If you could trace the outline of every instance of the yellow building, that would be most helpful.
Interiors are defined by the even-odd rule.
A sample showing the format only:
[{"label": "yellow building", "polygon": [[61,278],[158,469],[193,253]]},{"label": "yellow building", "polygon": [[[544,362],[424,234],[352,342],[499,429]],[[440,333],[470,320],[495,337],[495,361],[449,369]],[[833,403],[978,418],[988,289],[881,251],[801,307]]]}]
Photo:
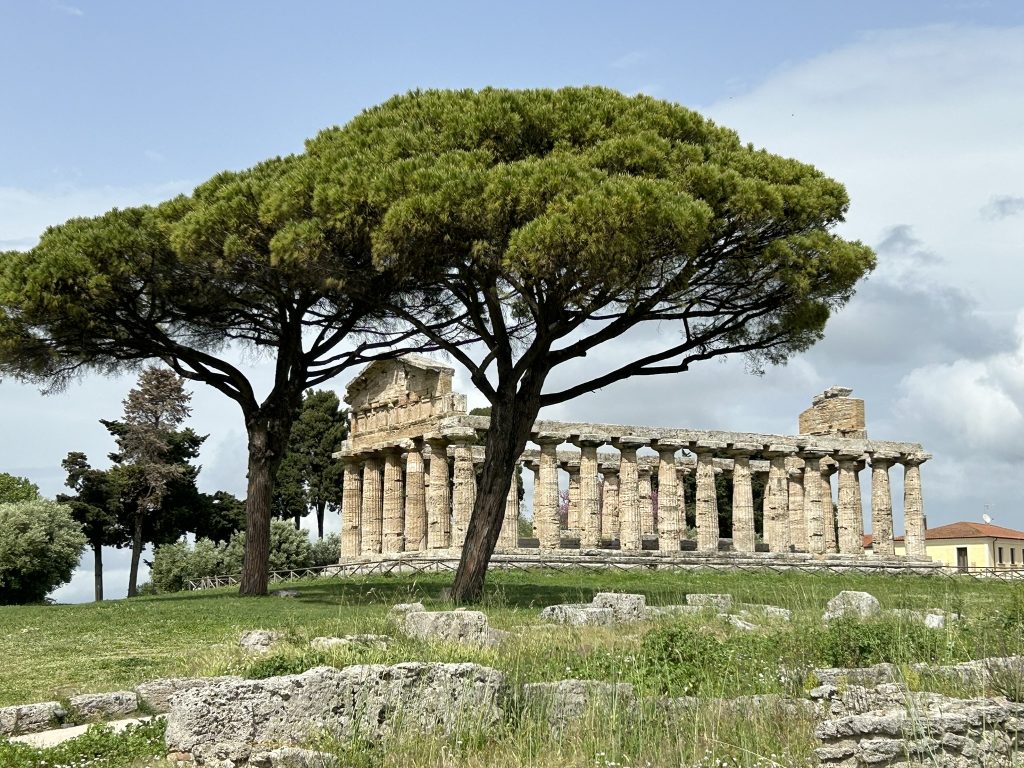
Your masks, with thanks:
[{"label": "yellow building", "polygon": [[[984,523],[957,522],[927,530],[925,535],[927,555],[933,560],[963,571],[970,569],[1024,570],[1024,532]],[[899,556],[906,554],[902,537],[895,537],[895,553]],[[865,545],[870,553],[870,536],[865,536]]]}]

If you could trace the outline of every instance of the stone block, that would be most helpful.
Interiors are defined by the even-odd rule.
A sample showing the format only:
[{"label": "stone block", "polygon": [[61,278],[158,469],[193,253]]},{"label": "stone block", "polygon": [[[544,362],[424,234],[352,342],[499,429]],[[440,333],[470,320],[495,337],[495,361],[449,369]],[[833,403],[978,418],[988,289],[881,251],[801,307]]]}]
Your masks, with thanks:
[{"label": "stone block", "polygon": [[249,768],[335,768],[340,765],[336,757],[324,752],[294,747],[282,747],[271,751],[252,754],[248,764]]},{"label": "stone block", "polygon": [[629,684],[589,680],[570,679],[556,682],[526,684],[523,688],[524,705],[544,715],[552,729],[561,729],[570,722],[578,719],[591,709],[599,709],[610,718],[618,708],[632,707],[636,698],[634,687]]},{"label": "stone block", "polygon": [[709,608],[724,612],[729,612],[732,608],[732,599],[731,595],[725,594],[707,594],[696,593],[686,595],[686,600],[688,605],[704,608]]},{"label": "stone block", "polygon": [[400,603],[393,606],[390,610],[390,614],[394,616],[401,617],[410,612],[422,612],[426,610],[424,606],[421,602],[416,602],[412,603]]},{"label": "stone block", "polygon": [[645,619],[646,597],[642,594],[618,593],[598,593],[593,597],[591,605],[598,608],[610,608],[616,621],[635,621]]},{"label": "stone block", "polygon": [[69,702],[72,709],[78,716],[86,720],[105,719],[112,719],[132,714],[138,710],[138,697],[134,691],[118,691],[94,694],[84,694],[71,697]]},{"label": "stone block", "polygon": [[842,591],[828,602],[822,618],[826,623],[839,617],[868,618],[878,615],[881,610],[880,602],[870,593],[856,591]]},{"label": "stone block", "polygon": [[491,727],[505,719],[506,681],[502,672],[476,664],[410,663],[394,665],[354,665],[342,669],[319,667],[300,674],[256,680],[227,681],[211,686],[183,692],[174,699],[167,721],[166,746],[170,752],[191,753],[199,765],[226,764],[245,765],[252,755],[288,746],[300,746],[308,739],[319,734],[344,740],[358,734],[361,738],[378,741],[398,727],[405,730],[448,733],[459,727]]},{"label": "stone block", "polygon": [[60,702],[44,702],[41,703],[11,706],[0,708],[0,737],[44,731],[59,726],[67,715]]},{"label": "stone block", "polygon": [[245,632],[240,638],[239,643],[240,647],[245,651],[249,653],[266,653],[270,651],[273,646],[281,641],[284,637],[283,633],[271,630],[256,629]]},{"label": "stone block", "polygon": [[540,616],[542,620],[560,624],[589,626],[610,625],[615,624],[615,617],[611,608],[596,607],[590,604],[560,604],[546,607],[542,610]]},{"label": "stone block", "polygon": [[156,713],[164,713],[169,711],[174,696],[183,691],[205,687],[227,681],[236,681],[242,679],[235,676],[221,676],[202,678],[164,678],[146,682],[136,686],[135,691],[138,698],[139,704]]},{"label": "stone block", "polygon": [[490,628],[486,614],[478,611],[455,611],[415,612],[406,613],[404,626],[407,634],[418,639],[447,642],[485,647],[494,647],[504,639],[507,633]]},{"label": "stone block", "polygon": [[371,648],[381,650],[385,650],[392,639],[388,635],[371,634],[359,634],[337,637],[314,637],[310,642],[311,647],[318,650],[328,650],[347,647],[354,648]]}]

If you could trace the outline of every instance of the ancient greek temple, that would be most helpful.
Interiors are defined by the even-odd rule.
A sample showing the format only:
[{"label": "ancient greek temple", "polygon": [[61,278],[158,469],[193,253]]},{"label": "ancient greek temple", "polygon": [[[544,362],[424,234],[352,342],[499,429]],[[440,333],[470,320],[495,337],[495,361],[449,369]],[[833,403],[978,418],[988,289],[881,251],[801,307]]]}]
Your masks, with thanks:
[{"label": "ancient greek temple", "polygon": [[[903,466],[905,549],[908,560],[926,560],[920,466],[931,457],[918,444],[867,439],[864,402],[852,397],[848,388],[834,387],[815,397],[810,408],[799,415],[799,435],[781,435],[697,430],[675,427],[537,421],[530,439],[538,447],[524,451],[517,464],[516,476],[525,469],[533,475],[532,538],[520,537],[520,481],[514,476],[498,544],[498,552],[573,550],[594,555],[606,550],[674,557],[724,552],[864,556],[865,515],[859,473],[870,467],[870,521],[874,558],[895,559],[890,469]],[[344,465],[341,562],[393,556],[406,552],[457,554],[462,547],[476,496],[479,471],[486,459],[482,445],[489,417],[468,415],[466,397],[451,390],[455,370],[419,354],[368,365],[347,387],[345,400],[350,406],[350,436],[336,456]],[[731,476],[732,537],[720,536],[716,475]],[[754,483],[764,487],[760,531],[755,530]],[[696,538],[688,537],[684,514],[688,503],[695,507]],[[568,505],[560,505],[559,470],[568,474]],[[686,486],[695,487],[694,499],[687,499]]]}]

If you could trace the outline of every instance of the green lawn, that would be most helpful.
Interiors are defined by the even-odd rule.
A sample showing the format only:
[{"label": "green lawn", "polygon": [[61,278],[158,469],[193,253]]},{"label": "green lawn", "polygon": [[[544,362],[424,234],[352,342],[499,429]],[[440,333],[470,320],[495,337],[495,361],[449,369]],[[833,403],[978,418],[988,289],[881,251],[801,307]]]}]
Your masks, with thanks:
[{"label": "green lawn", "polygon": [[[515,631],[515,638],[497,651],[459,649],[402,639],[386,614],[393,603],[421,600],[432,610],[452,607],[440,597],[451,575],[409,576],[311,580],[287,585],[302,592],[300,598],[240,598],[229,588],[82,605],[0,607],[0,705],[64,698],[77,693],[120,689],[156,677],[230,672],[258,676],[293,671],[318,663],[388,662],[410,660],[473,660],[499,667],[519,679],[541,680],[588,676],[625,679],[646,686],[650,671],[639,660],[652,643],[649,624],[611,630],[531,629],[542,607],[559,602],[587,602],[596,591],[642,591],[653,605],[683,602],[687,592],[724,592],[741,601],[778,605],[794,610],[793,624],[768,624],[760,633],[738,633],[707,618],[675,620],[677,634],[712,632],[716,641],[740,656],[753,655],[752,667],[764,662],[760,654],[777,654],[787,666],[812,666],[827,660],[812,644],[849,642],[848,638],[820,638],[819,615],[828,599],[843,589],[861,589],[875,594],[886,608],[941,608],[962,613],[965,620],[946,633],[931,632],[929,644],[921,648],[912,628],[891,620],[888,631],[897,638],[887,660],[908,661],[925,654],[940,662],[1019,651],[1019,636],[1012,629],[1022,587],[999,582],[943,577],[749,573],[567,572],[492,572],[484,607],[494,626]],[[400,636],[389,651],[308,652],[304,644],[313,636],[374,632]],[[250,628],[284,629],[291,641],[281,651],[253,662],[237,650],[238,635]],[[719,683],[721,693],[773,691],[768,683],[739,679]],[[887,651],[857,649],[852,658],[868,661]],[[692,685],[664,680],[657,684],[670,693]],[[705,683],[698,692],[714,693]]]}]

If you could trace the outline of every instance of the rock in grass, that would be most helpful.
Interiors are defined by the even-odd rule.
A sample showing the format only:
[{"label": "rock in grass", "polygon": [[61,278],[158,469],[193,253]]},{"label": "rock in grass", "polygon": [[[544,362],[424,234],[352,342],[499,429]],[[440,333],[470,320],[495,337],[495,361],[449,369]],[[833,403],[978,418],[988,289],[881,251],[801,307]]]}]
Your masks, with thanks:
[{"label": "rock in grass", "polygon": [[257,629],[244,632],[240,639],[239,644],[242,649],[250,653],[267,653],[272,647],[283,639],[284,635],[280,632],[269,630]]},{"label": "rock in grass", "polygon": [[386,649],[391,640],[390,636],[375,634],[360,634],[337,637],[314,637],[310,642],[311,647],[318,650],[327,650],[344,647],[363,648],[372,648],[382,650]]},{"label": "rock in grass", "polygon": [[76,695],[70,698],[70,706],[77,715],[85,720],[106,719],[111,719],[132,714],[138,710],[138,697],[134,691],[118,691],[104,693]]},{"label": "rock in grass", "polygon": [[66,716],[66,712],[58,701],[41,703],[11,706],[0,708],[0,737],[44,731],[59,726]]},{"label": "rock in grass", "polygon": [[593,597],[591,605],[598,608],[608,608],[612,610],[615,620],[620,622],[641,620],[646,618],[646,597],[642,594],[620,593],[598,593]]},{"label": "rock in grass", "polygon": [[559,604],[544,608],[539,616],[542,620],[560,624],[589,626],[610,625],[615,623],[615,616],[612,608],[598,607],[588,604]]},{"label": "rock in grass", "polygon": [[711,594],[695,593],[686,595],[686,600],[688,605],[714,609],[720,612],[729,612],[732,607],[732,599],[731,595],[725,594]]},{"label": "rock in grass", "polygon": [[219,677],[195,678],[163,678],[142,683],[135,688],[139,703],[155,713],[164,713],[169,711],[173,698],[182,691],[205,687],[227,681],[236,681],[242,679],[235,676],[223,676]]},{"label": "rock in grass", "polygon": [[634,687],[630,684],[588,680],[570,679],[556,682],[527,684],[523,686],[523,699],[526,706],[539,712],[546,717],[550,726],[556,730],[581,717],[591,708],[600,708],[610,719],[617,708],[632,708],[636,699]]},{"label": "rock in grass", "polygon": [[842,591],[828,602],[822,619],[826,623],[837,618],[845,617],[860,618],[868,618],[878,615],[881,610],[880,602],[870,593],[856,591]]},{"label": "rock in grass", "polygon": [[337,758],[327,753],[294,747],[283,747],[277,749],[252,755],[249,761],[249,768],[333,768],[338,765]]},{"label": "rock in grass", "polygon": [[421,602],[415,602],[413,603],[400,603],[395,605],[390,609],[390,613],[394,616],[401,617],[408,613],[415,612],[422,612],[426,610],[424,606]]},{"label": "rock in grass", "polygon": [[300,596],[301,592],[297,590],[285,589],[281,589],[270,593],[272,596],[282,598],[296,598]]},{"label": "rock in grass", "polygon": [[252,755],[286,746],[298,746],[317,733],[341,739],[356,737],[377,741],[396,729],[447,733],[462,727],[491,727],[505,719],[506,679],[500,671],[478,665],[410,662],[396,665],[354,665],[342,669],[319,667],[300,674],[256,680],[230,681],[176,695],[167,719],[166,744],[170,752],[192,753],[199,765],[231,762],[243,765]]},{"label": "rock in grass", "polygon": [[409,635],[418,639],[439,641],[484,647],[495,647],[506,637],[507,633],[490,628],[486,614],[478,611],[445,611],[429,612],[417,611],[406,614],[404,628]]}]

